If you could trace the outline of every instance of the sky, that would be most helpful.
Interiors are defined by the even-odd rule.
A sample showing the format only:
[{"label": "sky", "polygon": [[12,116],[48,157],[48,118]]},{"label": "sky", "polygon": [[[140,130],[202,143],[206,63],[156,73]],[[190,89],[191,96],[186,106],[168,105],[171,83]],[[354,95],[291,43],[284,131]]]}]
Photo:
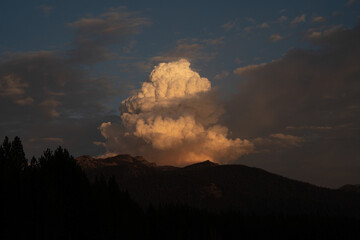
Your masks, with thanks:
[{"label": "sky", "polygon": [[360,102],[360,0],[334,1],[94,1],[47,1],[3,0],[0,9],[0,131],[3,136],[21,137],[28,158],[40,155],[45,148],[66,147],[74,155],[108,156],[121,153],[140,155],[160,165],[184,165],[209,159],[221,163],[242,164],[260,168],[291,178],[323,186],[332,187],[360,183],[360,146],[359,132]]}]

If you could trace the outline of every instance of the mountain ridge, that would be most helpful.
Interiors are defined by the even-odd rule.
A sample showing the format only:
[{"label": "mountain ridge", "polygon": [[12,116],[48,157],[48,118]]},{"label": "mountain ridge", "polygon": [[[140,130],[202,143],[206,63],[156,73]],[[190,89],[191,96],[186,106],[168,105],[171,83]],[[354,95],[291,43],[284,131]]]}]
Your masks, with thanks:
[{"label": "mountain ridge", "polygon": [[[141,157],[133,157],[129,155],[120,155],[110,158],[95,158],[81,157],[76,159],[91,179],[101,174],[107,177],[114,176],[121,187],[127,190],[136,201],[143,206],[163,204],[186,204],[193,207],[221,211],[234,210],[254,214],[273,214],[283,213],[292,214],[317,213],[354,215],[360,213],[360,194],[355,192],[324,188],[271,173],[262,169],[239,165],[222,165],[208,161],[193,164],[184,167],[158,166]],[[93,164],[84,164],[89,162]]]}]

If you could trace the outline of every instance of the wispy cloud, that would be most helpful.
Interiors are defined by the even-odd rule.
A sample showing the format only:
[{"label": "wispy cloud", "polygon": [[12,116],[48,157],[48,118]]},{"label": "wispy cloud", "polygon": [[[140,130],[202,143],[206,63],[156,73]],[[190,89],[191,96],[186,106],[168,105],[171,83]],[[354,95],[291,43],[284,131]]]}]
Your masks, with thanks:
[{"label": "wispy cloud", "polygon": [[286,16],[282,15],[283,16],[279,17],[277,21],[280,22],[288,21],[287,20],[288,18]]},{"label": "wispy cloud", "polygon": [[296,19],[295,17],[291,23],[293,25],[298,24],[296,23],[306,22],[306,14],[302,14],[302,15],[296,17]]},{"label": "wispy cloud", "polygon": [[221,80],[229,76],[229,72],[227,71],[223,71],[220,73],[215,75],[214,79],[217,80]]},{"label": "wispy cloud", "polygon": [[303,143],[305,142],[305,138],[288,134],[280,133],[274,133],[276,134],[271,134],[267,137],[263,137],[255,138],[253,141],[257,149],[257,152],[274,152],[283,151],[290,148],[298,147]]},{"label": "wispy cloud", "polygon": [[267,22],[263,22],[263,23],[256,26],[256,28],[264,29],[265,28],[269,28],[269,24]]},{"label": "wispy cloud", "polygon": [[330,26],[326,27],[322,26],[317,28],[309,28],[306,34],[305,39],[316,41],[317,39],[321,39],[322,37],[326,37],[342,29],[343,25],[342,24],[338,25]]},{"label": "wispy cloud", "polygon": [[233,29],[236,23],[235,21],[230,21],[226,23],[221,26],[224,30],[228,32],[229,31]]},{"label": "wispy cloud", "polygon": [[251,23],[255,23],[255,22],[254,18],[248,17],[243,18],[247,21]]},{"label": "wispy cloud", "polygon": [[72,57],[77,61],[82,61],[88,63],[107,60],[115,57],[114,53],[109,50],[109,46],[114,45],[123,45],[128,36],[140,33],[142,28],[151,24],[151,21],[147,18],[141,17],[138,12],[127,12],[125,7],[120,7],[118,8],[112,8],[107,12],[95,17],[91,17],[83,18],[77,21],[67,24],[72,28],[76,30],[75,48],[70,53]]},{"label": "wispy cloud", "polygon": [[[74,154],[78,154],[79,149],[83,154],[93,149],[93,141],[99,140],[100,136],[97,130],[98,123],[113,115],[113,110],[105,104],[115,95],[119,95],[126,88],[123,80],[105,75],[98,76],[92,71],[91,64],[107,59],[105,55],[110,53],[110,47],[116,45],[120,50],[128,44],[130,35],[140,33],[143,26],[147,26],[150,22],[147,18],[143,18],[139,12],[129,12],[124,8],[114,8],[94,17],[86,17],[73,22],[68,25],[75,30],[75,37],[72,42],[72,50],[56,51],[39,51],[2,54],[0,64],[0,107],[3,113],[0,120],[0,131],[6,134],[12,134],[21,135],[29,152],[38,154],[51,143],[59,142],[59,136],[64,139],[64,143],[78,146]],[[34,142],[29,138],[42,139]]]},{"label": "wispy cloud", "polygon": [[155,64],[162,62],[167,62],[174,61],[178,60],[182,58],[186,59],[194,63],[204,63],[208,62],[214,58],[217,54],[217,48],[225,42],[223,37],[218,38],[210,39],[181,39],[177,41],[175,47],[163,53],[156,56],[152,57],[145,62],[137,62],[133,64],[135,66],[140,69],[145,71],[149,71]]},{"label": "wispy cloud", "polygon": [[346,4],[346,6],[350,6],[354,4],[355,2],[355,0],[349,0]]},{"label": "wispy cloud", "polygon": [[280,40],[284,39],[284,36],[282,36],[279,34],[273,34],[269,37],[269,41],[274,42],[280,41]]},{"label": "wispy cloud", "polygon": [[312,20],[313,23],[318,23],[325,22],[325,18],[321,16],[316,16],[318,17],[313,17]]}]

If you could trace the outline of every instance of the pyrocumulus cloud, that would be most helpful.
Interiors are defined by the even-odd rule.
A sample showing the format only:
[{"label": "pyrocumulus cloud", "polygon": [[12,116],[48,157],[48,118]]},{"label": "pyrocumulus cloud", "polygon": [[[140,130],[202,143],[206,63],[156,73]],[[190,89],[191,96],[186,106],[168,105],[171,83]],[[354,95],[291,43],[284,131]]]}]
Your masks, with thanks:
[{"label": "pyrocumulus cloud", "polygon": [[227,162],[237,158],[253,150],[253,144],[246,140],[228,138],[228,129],[224,126],[217,124],[219,118],[224,111],[217,101],[216,94],[208,79],[202,77],[190,68],[190,63],[183,58],[177,61],[166,63],[160,63],[151,73],[148,80],[142,84],[142,87],[131,96],[123,101],[120,108],[122,125],[114,124],[109,122],[103,123],[99,128],[106,141],[98,144],[104,145],[108,154],[127,153],[144,156],[151,161],[161,164],[168,164],[183,165],[200,161],[209,160],[220,162]]}]

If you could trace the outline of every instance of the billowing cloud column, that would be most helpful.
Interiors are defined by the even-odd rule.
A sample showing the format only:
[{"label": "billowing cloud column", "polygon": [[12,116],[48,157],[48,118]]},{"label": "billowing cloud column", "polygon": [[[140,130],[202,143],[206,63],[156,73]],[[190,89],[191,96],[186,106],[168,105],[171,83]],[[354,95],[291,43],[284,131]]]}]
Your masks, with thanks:
[{"label": "billowing cloud column", "polygon": [[99,128],[106,140],[103,144],[106,148],[108,153],[127,153],[143,155],[150,160],[162,164],[169,164],[182,165],[199,161],[210,160],[222,162],[229,161],[253,150],[253,144],[246,140],[232,139],[227,139],[228,129],[224,126],[216,124],[220,116],[223,112],[223,108],[217,103],[216,93],[211,89],[211,84],[207,78],[203,78],[196,72],[190,69],[190,64],[185,58],[177,61],[166,63],[162,63],[155,67],[150,75],[149,80],[143,83],[141,89],[121,103],[121,116],[122,122],[121,126],[109,123],[103,123]]}]

